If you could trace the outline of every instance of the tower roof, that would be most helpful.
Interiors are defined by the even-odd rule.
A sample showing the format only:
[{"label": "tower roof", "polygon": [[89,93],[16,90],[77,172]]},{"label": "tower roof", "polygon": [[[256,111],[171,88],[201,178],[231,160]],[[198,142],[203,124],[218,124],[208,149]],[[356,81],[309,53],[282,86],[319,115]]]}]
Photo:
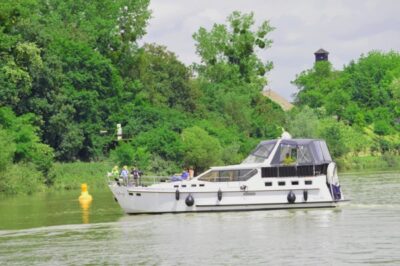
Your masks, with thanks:
[{"label": "tower roof", "polygon": [[329,52],[321,48],[322,49],[320,49],[313,54],[329,54]]}]

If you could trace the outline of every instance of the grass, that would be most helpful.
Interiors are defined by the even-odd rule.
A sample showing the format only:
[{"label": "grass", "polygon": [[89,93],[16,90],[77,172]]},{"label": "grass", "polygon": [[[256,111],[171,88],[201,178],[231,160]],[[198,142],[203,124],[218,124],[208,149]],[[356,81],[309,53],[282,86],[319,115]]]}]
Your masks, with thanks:
[{"label": "grass", "polygon": [[53,186],[50,188],[57,190],[63,190],[79,189],[82,183],[87,183],[90,188],[101,189],[106,188],[107,181],[106,176],[107,172],[110,172],[113,166],[112,162],[74,162],[72,163],[55,163],[50,173],[50,175],[53,181]]},{"label": "grass", "polygon": [[386,154],[381,156],[373,156],[351,157],[338,159],[337,162],[339,169],[344,171],[353,170],[372,170],[370,169],[379,170],[391,169],[400,167],[400,156]]}]

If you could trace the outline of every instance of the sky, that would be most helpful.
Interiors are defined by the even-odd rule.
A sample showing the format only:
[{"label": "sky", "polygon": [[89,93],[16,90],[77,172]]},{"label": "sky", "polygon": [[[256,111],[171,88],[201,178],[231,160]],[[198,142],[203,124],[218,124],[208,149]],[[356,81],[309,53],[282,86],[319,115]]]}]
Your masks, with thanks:
[{"label": "sky", "polygon": [[200,61],[195,50],[195,43],[192,36],[200,27],[211,29],[214,23],[224,24],[229,14],[236,10],[247,13],[254,12],[256,25],[260,25],[263,20],[268,20],[275,30],[268,35],[273,41],[272,47],[258,55],[264,60],[273,61],[274,67],[267,75],[268,82],[267,89],[272,89],[290,101],[297,88],[291,84],[295,77],[304,70],[312,68],[314,61],[314,52],[321,48],[329,51],[329,60],[335,69],[341,69],[352,60],[357,60],[361,54],[366,54],[372,50],[388,51],[392,50],[400,51],[400,0],[274,0],[170,0],[151,0],[150,7],[152,11],[152,18],[149,22],[146,35],[141,42],[156,43],[165,46],[177,55],[179,59],[187,65]]}]

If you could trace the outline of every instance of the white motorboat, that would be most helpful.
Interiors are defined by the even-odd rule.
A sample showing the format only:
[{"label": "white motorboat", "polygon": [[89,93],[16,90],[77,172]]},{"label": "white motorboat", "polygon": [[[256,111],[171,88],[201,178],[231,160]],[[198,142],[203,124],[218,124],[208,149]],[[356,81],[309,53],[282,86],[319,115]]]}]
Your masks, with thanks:
[{"label": "white motorboat", "polygon": [[241,164],[235,165],[214,167],[190,180],[174,182],[162,182],[146,186],[127,185],[119,181],[110,181],[109,186],[116,200],[127,214],[148,213],[220,211],[286,209],[301,208],[335,207],[340,202],[345,200],[341,192],[336,165],[332,160],[325,141],[317,139],[297,139],[284,138],[275,140],[262,141]]}]

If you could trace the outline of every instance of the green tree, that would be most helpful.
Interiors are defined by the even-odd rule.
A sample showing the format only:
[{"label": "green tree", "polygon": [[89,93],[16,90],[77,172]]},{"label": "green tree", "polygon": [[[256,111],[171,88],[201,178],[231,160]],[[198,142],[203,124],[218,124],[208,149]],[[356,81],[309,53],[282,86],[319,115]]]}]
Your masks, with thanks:
[{"label": "green tree", "polygon": [[228,18],[228,26],[220,24],[215,24],[210,32],[204,28],[200,28],[198,32],[192,35],[196,42],[196,52],[200,55],[203,64],[197,66],[198,71],[215,82],[221,82],[225,80],[241,80],[247,83],[257,83],[262,86],[265,82],[264,74],[272,68],[271,62],[263,62],[256,54],[257,48],[263,50],[269,48],[272,42],[271,40],[267,38],[267,34],[273,30],[268,21],[264,21],[256,30],[252,29],[255,23],[253,13],[245,14],[235,11]]},{"label": "green tree", "polygon": [[132,164],[134,160],[134,153],[135,151],[133,145],[129,144],[130,143],[121,142],[116,149],[111,152],[111,157],[115,163],[119,164],[120,165],[127,165],[127,166]]},{"label": "green tree", "polygon": [[[382,150],[378,140],[381,139],[377,135],[391,135],[388,142],[392,145],[394,140],[398,138],[399,121],[400,113],[398,97],[397,81],[400,77],[400,54],[396,52],[381,53],[375,50],[366,55],[362,55],[358,60],[352,61],[340,71],[333,71],[329,62],[317,62],[311,70],[303,71],[293,83],[300,89],[296,96],[296,102],[300,105],[307,105],[315,109],[322,107],[326,110],[328,115],[333,116],[344,122],[331,127],[326,128],[326,132],[321,131],[322,136],[329,138],[333,149],[337,149],[333,139],[336,135],[337,145],[342,144],[343,149],[335,151],[336,155],[343,156],[351,151],[355,153],[370,148],[375,151]],[[374,143],[367,141],[371,139]]]},{"label": "green tree", "polygon": [[334,90],[326,96],[325,105],[324,105],[328,113],[329,114],[336,115],[338,120],[340,120],[344,114],[346,108],[350,101],[350,95],[343,90]]},{"label": "green tree", "polygon": [[138,167],[141,169],[147,169],[150,163],[151,156],[144,147],[134,147],[133,143],[125,142],[120,142],[117,148],[111,152],[111,157],[115,163],[120,164],[118,165],[125,166],[123,165],[134,167],[132,166]]},{"label": "green tree", "polygon": [[334,71],[330,62],[326,61],[319,61],[314,64],[312,69],[304,71],[295,77],[297,78],[291,82],[298,87],[299,91],[296,95],[295,102],[301,105],[307,105],[313,108],[317,108],[322,106],[324,103],[325,94],[326,95],[333,92],[338,86],[338,72]]},{"label": "green tree", "polygon": [[[122,102],[125,83],[121,76],[131,74],[125,69],[132,69],[132,62],[138,50],[137,42],[145,33],[145,28],[150,15],[148,8],[149,0],[108,0],[99,2],[62,0],[39,1],[23,0],[15,2],[7,0],[0,7],[0,104],[11,107],[18,116],[30,112],[37,115],[42,132],[41,136],[45,142],[55,148],[57,159],[67,161],[78,159],[87,160],[98,158],[110,144],[110,138],[98,136],[101,129],[111,131],[115,125],[108,117],[118,111],[118,104]],[[135,78],[131,77],[128,83]]]},{"label": "green tree", "polygon": [[5,130],[0,128],[0,144],[2,148],[2,152],[0,154],[0,172],[2,172],[6,170],[6,168],[12,164],[14,156],[16,149],[15,144],[13,140],[8,131]]},{"label": "green tree", "polygon": [[137,96],[146,99],[146,101],[154,105],[161,105],[186,111],[193,112],[196,108],[196,103],[199,92],[190,80],[191,74],[188,68],[178,60],[175,54],[167,50],[166,47],[153,44],[145,44],[138,55],[137,62],[138,60],[137,75],[142,85],[142,89],[137,93],[141,94]]},{"label": "green tree", "polygon": [[260,94],[267,81],[265,75],[272,67],[272,63],[260,58],[257,53],[270,47],[272,42],[267,35],[273,30],[268,21],[263,21],[259,27],[255,27],[253,13],[245,14],[235,11],[227,18],[227,24],[215,24],[209,31],[201,27],[193,36],[196,42],[196,50],[201,59],[201,64],[195,64],[194,68],[198,74],[199,86],[201,90],[201,106],[207,109],[203,117],[219,116],[226,126],[235,127],[238,132],[243,132],[247,137],[264,138],[275,137],[280,134],[280,129],[284,119],[283,111]]},{"label": "green tree", "polygon": [[318,135],[318,128],[320,122],[317,115],[313,109],[307,106],[303,106],[305,107],[292,109],[288,115],[286,127],[287,131],[295,138],[316,138]]},{"label": "green tree", "polygon": [[194,126],[189,128],[184,129],[181,135],[183,144],[184,156],[184,161],[187,166],[190,165],[195,167],[196,171],[200,171],[200,172],[213,165],[219,164],[221,161],[221,155],[222,149],[218,139],[211,136],[203,129],[197,126]]},{"label": "green tree", "polygon": [[39,128],[34,125],[36,121],[35,115],[27,114],[17,117],[10,108],[4,107],[0,109],[0,127],[9,135],[10,145],[12,151],[12,162],[18,163],[21,162],[30,162],[34,163],[37,169],[41,171],[46,175],[51,167],[53,159],[53,150],[47,145],[42,143],[38,135]]}]

